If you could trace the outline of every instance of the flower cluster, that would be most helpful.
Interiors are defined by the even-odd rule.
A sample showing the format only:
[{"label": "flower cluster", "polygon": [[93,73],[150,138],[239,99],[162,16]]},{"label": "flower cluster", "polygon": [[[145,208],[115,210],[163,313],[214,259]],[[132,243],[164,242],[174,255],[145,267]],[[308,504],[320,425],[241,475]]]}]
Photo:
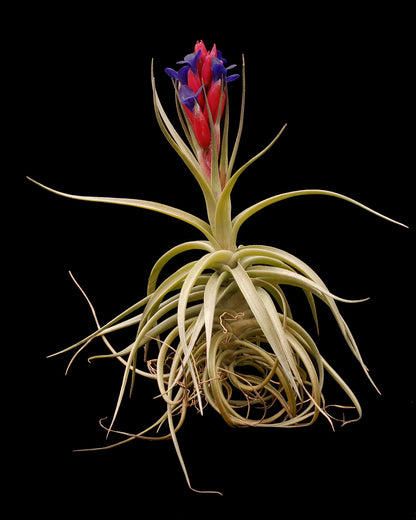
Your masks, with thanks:
[{"label": "flower cluster", "polygon": [[236,74],[227,76],[228,71],[237,65],[232,65],[225,67],[226,60],[222,57],[221,51],[217,50],[215,43],[212,49],[208,52],[202,40],[195,44],[194,52],[185,56],[183,60],[176,63],[183,65],[178,71],[168,68],[164,69],[168,75],[178,82],[178,96],[185,112],[196,141],[198,157],[205,174],[210,178],[212,149],[214,138],[217,152],[219,154],[220,144],[220,123],[223,113],[227,94],[226,85],[240,76]]}]

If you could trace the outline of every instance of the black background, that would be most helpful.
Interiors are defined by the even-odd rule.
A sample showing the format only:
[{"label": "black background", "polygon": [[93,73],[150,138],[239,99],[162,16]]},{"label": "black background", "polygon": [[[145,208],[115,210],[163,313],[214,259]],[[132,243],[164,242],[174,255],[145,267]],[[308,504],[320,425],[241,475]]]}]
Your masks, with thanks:
[{"label": "black background", "polygon": [[[59,518],[63,511],[108,513],[116,506],[121,514],[144,514],[147,504],[156,512],[176,511],[180,514],[218,513],[229,504],[243,512],[255,507],[256,515],[288,513],[290,518],[411,518],[414,507],[414,308],[414,205],[413,201],[414,147],[410,14],[398,6],[369,9],[347,7],[319,8],[258,2],[254,5],[147,7],[143,10],[116,6],[23,8],[11,16],[11,60],[13,163],[25,200],[13,219],[18,227],[17,261],[23,259],[24,269],[17,274],[16,339],[10,346],[13,383],[8,389],[11,408],[7,434],[15,443],[9,483],[22,493],[14,505]],[[411,227],[407,231],[339,200],[322,197],[298,198],[267,208],[242,227],[238,242],[271,244],[295,254],[317,271],[334,293],[349,298],[372,297],[367,303],[340,306],[382,395],[377,395],[350,354],[326,308],[321,307],[320,349],[351,386],[363,405],[364,419],[333,432],[325,419],[305,429],[231,429],[210,409],[202,417],[191,411],[178,437],[193,485],[199,489],[219,489],[225,496],[195,495],[188,489],[171,442],[136,441],[113,450],[74,454],[73,449],[102,446],[107,442],[97,420],[113,413],[123,370],[116,361],[86,362],[89,355],[105,351],[100,342],[92,343],[63,377],[70,355],[49,359],[45,356],[71,344],[93,330],[94,324],[87,304],[67,273],[71,270],[92,301],[102,323],[144,296],[147,276],[156,259],[174,244],[199,237],[191,227],[162,215],[126,207],[77,202],[55,196],[24,180],[26,175],[64,192],[155,200],[204,216],[203,198],[194,179],[163,138],[153,114],[149,64],[154,57],[159,96],[175,119],[171,82],[162,71],[192,51],[196,39],[203,39],[208,48],[215,42],[229,62],[241,65],[241,53],[245,55],[247,75],[246,119],[237,165],[241,165],[270,141],[285,122],[289,125],[276,146],[245,173],[236,186],[233,202],[234,214],[262,198],[293,189],[318,188],[340,191]],[[138,380],[133,397],[125,406],[116,427],[135,432],[146,426],[158,410],[153,385]],[[237,127],[241,81],[229,85],[233,133]],[[299,318],[308,320],[306,309],[299,308]]]}]

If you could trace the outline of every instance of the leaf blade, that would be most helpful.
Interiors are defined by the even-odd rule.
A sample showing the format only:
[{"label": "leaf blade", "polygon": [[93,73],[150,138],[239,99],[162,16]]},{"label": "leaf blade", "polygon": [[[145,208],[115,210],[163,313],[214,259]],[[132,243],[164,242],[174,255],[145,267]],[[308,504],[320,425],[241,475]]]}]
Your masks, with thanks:
[{"label": "leaf blade", "polygon": [[257,203],[244,210],[233,219],[233,237],[235,241],[238,232],[242,224],[249,218],[262,209],[266,208],[268,206],[286,199],[299,196],[308,195],[323,195],[337,198],[353,204],[373,214],[390,222],[407,228],[408,226],[402,223],[392,219],[345,195],[335,192],[326,190],[314,189],[306,189],[304,190],[299,190],[288,192],[271,197]]},{"label": "leaf blade", "polygon": [[167,215],[183,221],[191,225],[203,233],[210,242],[216,243],[208,223],[198,217],[180,209],[164,204],[156,202],[138,199],[107,197],[87,196],[75,195],[59,191],[42,184],[34,179],[27,177],[30,181],[52,193],[71,199],[92,202],[97,202],[128,206],[146,209]]},{"label": "leaf blade", "polygon": [[281,337],[280,330],[276,330],[275,324],[269,314],[270,309],[268,309],[248,274],[239,263],[235,268],[229,268],[230,271],[249,306],[255,318],[278,359],[289,380],[291,385],[296,392],[298,392],[298,386],[296,383],[290,362],[287,357],[288,350],[281,343],[284,339],[284,333]]}]

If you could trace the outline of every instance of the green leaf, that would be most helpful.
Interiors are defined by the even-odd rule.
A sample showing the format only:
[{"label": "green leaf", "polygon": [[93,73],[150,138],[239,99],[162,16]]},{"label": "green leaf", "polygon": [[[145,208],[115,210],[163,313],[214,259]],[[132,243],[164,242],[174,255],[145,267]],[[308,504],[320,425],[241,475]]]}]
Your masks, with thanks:
[{"label": "green leaf", "polygon": [[[178,303],[178,321],[179,335],[183,350],[188,359],[191,351],[192,345],[188,345],[185,329],[185,314],[188,302],[190,291],[203,271],[210,268],[214,269],[230,259],[232,255],[230,251],[223,251],[222,250],[209,253],[196,262],[187,276],[182,286]],[[197,393],[200,407],[201,415],[202,413],[202,403],[195,372],[191,363],[189,366]]]},{"label": "green leaf", "polygon": [[187,251],[196,250],[204,250],[210,252],[214,251],[214,249],[210,242],[206,241],[192,241],[180,244],[174,247],[168,251],[163,255],[159,259],[155,264],[149,276],[148,281],[148,286],[147,290],[149,294],[155,290],[156,286],[157,280],[163,267],[172,259],[179,254]]},{"label": "green leaf", "polygon": [[321,361],[325,369],[349,397],[358,413],[358,417],[355,419],[347,421],[343,420],[343,425],[352,422],[358,421],[362,416],[362,411],[360,403],[351,389],[339,375],[325,359],[321,355]]},{"label": "green leaf", "polygon": [[153,70],[153,61],[152,59],[151,68],[151,77],[155,114],[160,127],[167,140],[179,155],[195,176],[199,182],[204,180],[203,176],[200,171],[198,162],[195,156],[183,140],[169,119],[164,110],[157,93],[156,85]]},{"label": "green leaf", "polygon": [[[241,167],[234,173],[226,184],[222,193],[223,198],[229,197],[234,186],[240,175],[252,164],[258,159],[266,153],[276,142],[280,137],[287,125],[285,124],[279,132],[271,142],[260,152],[253,157],[246,163]],[[231,160],[230,163],[231,166]]]},{"label": "green leaf", "polygon": [[151,75],[152,79],[153,99],[156,118],[160,128],[169,143],[182,159],[196,179],[202,191],[204,196],[209,218],[213,217],[215,210],[216,201],[209,184],[205,176],[202,171],[197,159],[189,147],[185,143],[176,130],[170,121],[164,110],[157,93],[153,71],[153,62],[152,60]]},{"label": "green leaf", "polygon": [[253,314],[279,361],[283,369],[286,373],[293,389],[298,393],[297,385],[293,376],[298,376],[296,368],[290,356],[286,338],[282,332],[282,326],[279,327],[275,319],[275,315],[271,313],[271,306],[265,303],[265,299],[259,293],[253,282],[248,274],[238,263],[235,268],[227,268],[233,276],[239,288],[247,302]]},{"label": "green leaf", "polygon": [[342,302],[349,303],[360,303],[368,300],[368,298],[355,300],[342,298],[331,293],[324,285],[318,284],[299,274],[281,268],[269,266],[256,266],[247,268],[248,275],[253,278],[263,278],[271,280],[278,284],[283,284],[292,285],[311,292],[321,298],[323,295]]},{"label": "green leaf", "polygon": [[226,97],[224,113],[223,129],[222,131],[220,149],[219,167],[221,186],[223,187],[228,179],[228,145],[229,123],[229,104],[228,89],[227,85],[225,86],[226,92]]},{"label": "green leaf", "polygon": [[[318,327],[316,311],[312,296],[312,293],[317,295],[321,299],[328,305],[349,347],[365,372],[369,380],[378,392],[379,391],[369,374],[368,370],[364,363],[354,338],[349,328],[338,309],[334,299],[350,303],[356,303],[364,301],[368,299],[348,300],[338,297],[332,294],[318,275],[305,263],[293,255],[282,250],[268,246],[241,246],[234,256],[235,260],[243,256],[248,253],[261,251],[265,255],[269,255],[273,258],[279,259],[295,268],[300,273],[307,277],[302,280],[301,278],[292,277],[296,285],[303,289],[309,301],[316,325]],[[260,268],[256,272],[254,268],[249,270],[251,276],[264,276],[273,280],[273,275],[267,267],[265,267],[266,272],[261,273]],[[282,283],[281,276],[286,275],[286,281],[290,274],[281,272],[278,279],[274,279],[276,283]],[[321,294],[314,291],[318,290]],[[311,293],[309,296],[308,291]]]},{"label": "green leaf", "polygon": [[234,218],[232,223],[233,227],[233,239],[235,242],[239,230],[242,224],[249,218],[259,211],[274,203],[282,201],[289,198],[305,195],[323,195],[338,198],[353,204],[371,213],[388,221],[399,225],[407,228],[407,226],[384,215],[347,196],[334,192],[325,190],[313,189],[306,189],[304,190],[298,190],[277,195],[264,200],[244,210]]},{"label": "green leaf", "polygon": [[143,312],[143,317],[138,332],[139,335],[141,329],[152,314],[157,311],[162,301],[168,293],[177,290],[182,287],[184,281],[195,265],[198,261],[193,261],[183,266],[174,273],[164,280],[150,296],[146,306]]},{"label": "green leaf", "polygon": [[[268,292],[261,287],[257,287],[257,291],[270,317],[278,336],[280,347],[286,360],[290,368],[290,372],[294,375],[298,383],[302,384],[302,379],[298,370],[298,365],[293,353],[293,351],[289,344],[287,336],[282,324],[280,315],[277,311],[273,301]],[[297,386],[293,388],[297,389]]]},{"label": "green leaf", "polygon": [[[241,73],[242,81],[242,93],[240,111],[239,125],[234,145],[232,154],[228,163],[226,180],[227,182],[231,178],[233,169],[241,138],[243,128],[245,105],[246,84],[245,67],[245,62],[244,55],[242,55],[242,75]],[[228,95],[227,100],[228,102]]]},{"label": "green leaf", "polygon": [[[229,176],[224,188],[221,193],[216,206],[214,224],[215,236],[219,237],[222,247],[226,247],[232,250],[236,249],[236,232],[234,234],[231,219],[231,192],[239,177],[245,170],[249,166],[269,150],[278,139],[286,126],[285,124],[280,131],[270,144],[238,170],[231,178]],[[233,164],[238,143],[241,136],[242,126],[242,121],[240,121],[239,133],[237,139],[229,166],[229,171],[231,171]],[[242,117],[244,112],[242,107]]]},{"label": "green leaf", "polygon": [[106,197],[82,196],[65,193],[46,186],[28,177],[30,181],[47,190],[55,194],[72,199],[93,202],[97,202],[114,204],[134,207],[151,210],[157,212],[170,216],[183,221],[191,225],[203,233],[210,242],[217,245],[217,243],[212,234],[208,223],[197,217],[189,213],[173,207],[160,203],[137,199],[122,198]]},{"label": "green leaf", "polygon": [[206,285],[204,295],[204,313],[205,323],[206,343],[207,357],[208,357],[211,344],[214,319],[218,297],[219,289],[225,278],[230,275],[225,271],[220,274],[214,272],[210,277]]},{"label": "green leaf", "polygon": [[[282,250],[269,246],[240,246],[234,256],[235,261],[242,259],[243,265],[246,265],[246,261],[252,263],[254,259],[266,258],[271,260],[276,267],[292,268],[325,287],[325,285],[315,272],[306,264],[296,257]],[[319,334],[319,326],[315,303],[311,292],[304,288],[304,292],[308,301],[314,320],[318,334]],[[271,263],[266,260],[264,263]]]}]

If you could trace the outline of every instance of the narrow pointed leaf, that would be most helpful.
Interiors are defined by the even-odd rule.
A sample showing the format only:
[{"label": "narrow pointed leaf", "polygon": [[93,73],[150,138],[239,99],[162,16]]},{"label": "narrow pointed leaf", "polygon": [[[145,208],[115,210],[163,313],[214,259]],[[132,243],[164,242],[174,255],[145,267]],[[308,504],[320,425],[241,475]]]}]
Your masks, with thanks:
[{"label": "narrow pointed leaf", "polygon": [[274,203],[279,202],[292,197],[307,195],[323,195],[338,198],[355,205],[371,213],[388,221],[404,227],[408,227],[406,225],[390,218],[382,214],[347,196],[334,192],[325,190],[313,189],[307,189],[305,190],[299,190],[281,194],[271,197],[251,206],[236,216],[233,220],[233,234],[235,239],[238,232],[242,224],[249,218],[259,211]]},{"label": "narrow pointed leaf", "polygon": [[93,202],[97,202],[114,204],[134,207],[151,210],[157,212],[170,216],[183,221],[193,226],[203,233],[208,239],[214,243],[216,242],[207,223],[198,217],[176,208],[160,203],[137,199],[106,197],[84,196],[70,194],[53,189],[38,182],[28,177],[29,180],[48,191],[61,196],[72,199]]},{"label": "narrow pointed leaf", "polygon": [[246,300],[253,314],[269,343],[279,360],[293,388],[297,391],[297,387],[285,350],[282,346],[278,332],[266,308],[262,299],[259,295],[250,277],[238,263],[234,269],[228,268],[237,283],[238,286]]}]

